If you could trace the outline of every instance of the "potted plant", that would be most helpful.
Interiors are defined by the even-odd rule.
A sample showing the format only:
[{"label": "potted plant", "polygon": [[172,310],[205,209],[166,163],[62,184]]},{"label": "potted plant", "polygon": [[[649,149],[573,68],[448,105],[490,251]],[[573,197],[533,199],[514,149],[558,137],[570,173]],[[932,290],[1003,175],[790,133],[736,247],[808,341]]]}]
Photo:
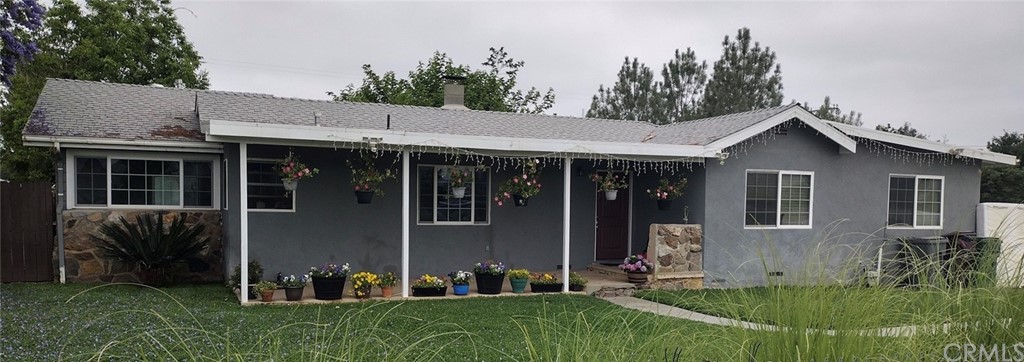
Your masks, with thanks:
[{"label": "potted plant", "polygon": [[292,275],[281,278],[280,286],[285,290],[286,301],[297,301],[301,300],[305,287],[308,283],[309,278],[306,274],[299,277]]},{"label": "potted plant", "polygon": [[378,276],[379,281],[378,286],[380,287],[383,298],[391,298],[393,294],[393,289],[397,284],[399,282],[399,278],[392,272],[387,272],[379,275]]},{"label": "potted plant", "polygon": [[471,169],[455,167],[446,168],[446,172],[451,190],[451,198],[461,199],[465,197],[466,188],[468,183],[472,182],[473,176],[473,172]]},{"label": "potted plant", "polygon": [[262,302],[271,302],[273,299],[274,293],[277,287],[276,283],[268,281],[261,281],[252,287],[253,293],[257,294],[261,296]]},{"label": "potted plant", "polygon": [[320,267],[311,267],[309,273],[313,285],[315,298],[321,300],[334,300],[341,299],[343,294],[346,278],[351,269],[348,263],[342,265],[330,264],[325,264]]},{"label": "potted plant", "polygon": [[576,272],[570,272],[569,277],[569,290],[579,292],[584,290],[589,280]]},{"label": "potted plant", "polygon": [[524,293],[526,285],[529,283],[530,272],[526,269],[513,269],[508,272],[507,275],[512,288],[513,293]]},{"label": "potted plant", "polygon": [[628,184],[626,176],[609,171],[602,174],[596,173],[592,174],[591,177],[592,181],[597,182],[598,192],[604,192],[606,200],[613,201],[617,199],[617,193],[619,189],[627,188]]},{"label": "potted plant", "polygon": [[279,162],[275,168],[278,172],[282,180],[286,192],[294,191],[297,187],[299,179],[310,178],[320,171],[316,168],[311,168],[300,162],[298,157],[290,151],[288,156]]},{"label": "potted plant", "polygon": [[248,294],[248,299],[252,300],[257,298],[257,295],[252,292],[252,287],[262,279],[263,273],[263,269],[260,263],[255,260],[250,260],[247,265],[248,271],[248,280],[244,288],[241,284],[241,269],[240,265],[235,265],[227,285],[232,290],[237,288],[240,292],[244,289]]},{"label": "potted plant", "polygon": [[624,259],[623,263],[619,265],[619,268],[627,273],[627,278],[630,283],[642,284],[647,282],[647,273],[654,269],[654,265],[647,260],[643,254],[635,254],[637,255],[632,255]]},{"label": "potted plant", "polygon": [[541,274],[537,273],[531,274],[530,280],[531,292],[536,293],[544,293],[561,292],[562,288],[562,285],[554,274],[546,273]]},{"label": "potted plant", "polygon": [[498,206],[502,206],[509,198],[513,199],[515,206],[520,207],[527,206],[529,198],[538,194],[541,189],[541,185],[539,181],[539,171],[538,166],[539,160],[535,159],[530,159],[525,162],[523,172],[514,176],[510,179],[505,180],[499,187],[499,192],[495,195],[494,200]]},{"label": "potted plant", "polygon": [[455,295],[468,295],[470,279],[474,276],[472,273],[460,270],[451,272],[448,275],[450,279],[452,284],[452,288]]},{"label": "potted plant", "polygon": [[654,189],[647,189],[648,196],[653,199],[657,200],[659,210],[671,210],[672,200],[683,195],[683,191],[687,184],[687,178],[681,178],[675,182],[670,182],[670,180],[666,178],[659,179],[659,186]]},{"label": "potted plant", "polygon": [[363,153],[359,161],[346,160],[346,163],[350,169],[352,174],[352,183],[358,204],[371,204],[373,195],[385,195],[380,186],[385,181],[396,177],[395,173],[389,168],[381,169],[376,166],[375,162],[376,160],[373,153]]},{"label": "potted plant", "polygon": [[368,299],[374,286],[378,285],[379,279],[377,275],[370,272],[362,271],[351,275],[351,281],[355,297],[359,299]]},{"label": "potted plant", "polygon": [[412,287],[413,296],[417,297],[438,296],[445,296],[447,289],[445,282],[442,278],[430,275],[431,274],[423,274],[420,278],[413,282]]},{"label": "potted plant", "polygon": [[478,293],[483,294],[500,294],[504,281],[507,268],[503,263],[490,261],[476,263],[473,270],[477,285]]}]

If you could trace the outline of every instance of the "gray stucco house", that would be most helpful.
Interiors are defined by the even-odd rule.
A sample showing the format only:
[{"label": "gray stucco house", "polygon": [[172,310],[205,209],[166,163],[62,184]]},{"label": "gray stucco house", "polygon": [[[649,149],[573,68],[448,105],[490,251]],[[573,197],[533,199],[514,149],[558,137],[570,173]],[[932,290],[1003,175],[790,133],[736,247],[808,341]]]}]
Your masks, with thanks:
[{"label": "gray stucco house", "polygon": [[[141,210],[172,210],[200,220],[221,220],[219,249],[208,256],[214,265],[196,265],[194,272],[220,279],[245,259],[258,259],[269,273],[297,274],[325,262],[349,262],[354,270],[395,271],[407,281],[422,273],[444,273],[488,258],[535,270],[581,268],[597,261],[615,261],[645,248],[651,223],[688,223],[704,225],[703,267],[705,283],[723,285],[764,281],[756,247],[767,240],[774,244],[773,265],[794,269],[824,238],[839,244],[875,246],[892,237],[934,235],[957,230],[973,230],[982,163],[1016,164],[1015,157],[822,121],[797,104],[661,126],[641,122],[467,110],[460,103],[460,86],[452,87],[448,105],[438,108],[291,99],[262,94],[182,89],[49,79],[23,135],[26,143],[59,151],[57,187],[61,195],[58,258],[61,277],[76,280],[116,280],[117,266],[97,261],[82,236],[81,224]],[[363,153],[372,153],[399,174],[371,204],[356,204],[346,162]],[[514,176],[525,158],[541,160],[543,191],[525,207],[499,206],[491,200],[500,182]],[[291,152],[321,172],[287,196],[271,165]],[[440,170],[454,165],[482,167],[464,198],[453,203]],[[660,210],[646,192],[664,177],[689,179],[685,193],[670,210]],[[602,170],[628,173],[631,186],[614,201],[605,200],[588,176]]]}]

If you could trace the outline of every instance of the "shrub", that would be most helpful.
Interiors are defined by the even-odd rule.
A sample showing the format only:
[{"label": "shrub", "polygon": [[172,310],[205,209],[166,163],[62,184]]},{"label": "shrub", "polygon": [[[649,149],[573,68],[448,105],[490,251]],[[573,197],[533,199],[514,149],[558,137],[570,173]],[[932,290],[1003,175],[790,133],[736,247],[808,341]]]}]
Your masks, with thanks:
[{"label": "shrub", "polygon": [[133,265],[139,266],[144,283],[161,285],[169,282],[173,276],[167,275],[169,268],[178,263],[195,256],[209,244],[209,238],[201,237],[205,231],[205,225],[201,224],[186,226],[183,218],[174,217],[169,227],[165,228],[163,213],[137,215],[135,223],[131,223],[121,216],[118,222],[106,222],[98,228],[102,236],[90,235],[106,256]]}]

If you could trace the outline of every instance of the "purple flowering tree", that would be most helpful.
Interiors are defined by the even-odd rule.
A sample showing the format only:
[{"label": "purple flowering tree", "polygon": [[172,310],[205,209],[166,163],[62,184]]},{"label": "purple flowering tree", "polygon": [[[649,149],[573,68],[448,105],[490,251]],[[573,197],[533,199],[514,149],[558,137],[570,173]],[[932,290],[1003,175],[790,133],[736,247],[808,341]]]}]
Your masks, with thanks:
[{"label": "purple flowering tree", "polygon": [[24,59],[31,60],[34,54],[39,51],[34,40],[35,36],[42,26],[45,9],[35,0],[0,0],[1,7],[0,12],[0,82],[6,87],[10,87],[12,78],[16,70],[17,63]]}]

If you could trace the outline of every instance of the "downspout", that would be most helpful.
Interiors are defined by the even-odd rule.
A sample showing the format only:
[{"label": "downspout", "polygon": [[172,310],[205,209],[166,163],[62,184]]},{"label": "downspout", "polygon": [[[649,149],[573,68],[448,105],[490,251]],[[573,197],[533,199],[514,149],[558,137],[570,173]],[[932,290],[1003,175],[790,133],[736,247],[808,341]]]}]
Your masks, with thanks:
[{"label": "downspout", "polygon": [[64,226],[63,217],[63,212],[66,206],[66,163],[60,148],[60,142],[54,142],[54,146],[58,152],[59,158],[56,164],[56,171],[55,180],[56,190],[55,221],[55,231],[57,239],[57,256],[58,262],[59,280],[62,285],[66,283]]}]

